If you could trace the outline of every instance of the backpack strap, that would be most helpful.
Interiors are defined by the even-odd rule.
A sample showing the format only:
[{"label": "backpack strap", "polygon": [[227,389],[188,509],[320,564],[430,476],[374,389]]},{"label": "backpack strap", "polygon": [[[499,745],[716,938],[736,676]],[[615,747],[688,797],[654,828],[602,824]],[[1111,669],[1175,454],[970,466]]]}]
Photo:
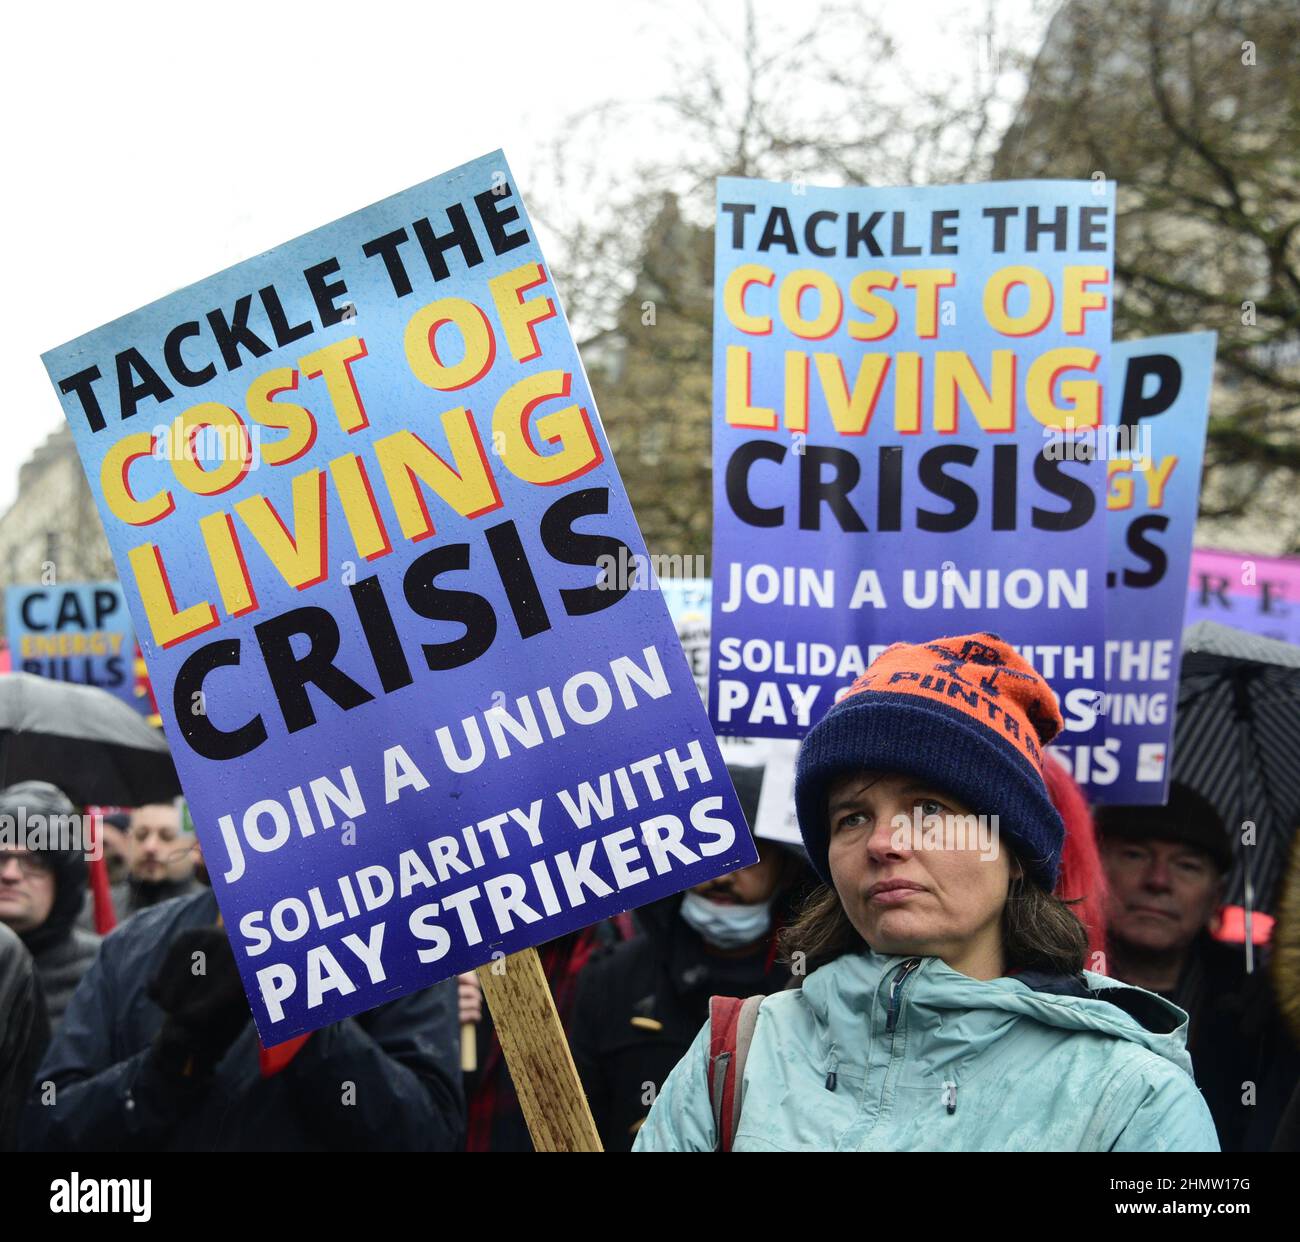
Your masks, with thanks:
[{"label": "backpack strap", "polygon": [[719,1151],[730,1151],[740,1118],[743,1101],[743,1074],[761,1004],[765,997],[760,994],[746,999],[714,996],[710,1000],[710,1054],[708,1066],[708,1086]]}]

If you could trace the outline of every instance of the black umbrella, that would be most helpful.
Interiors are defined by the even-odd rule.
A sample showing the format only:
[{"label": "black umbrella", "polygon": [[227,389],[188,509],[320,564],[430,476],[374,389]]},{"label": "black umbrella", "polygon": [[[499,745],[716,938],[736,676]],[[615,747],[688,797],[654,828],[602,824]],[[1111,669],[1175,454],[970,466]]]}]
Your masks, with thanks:
[{"label": "black umbrella", "polygon": [[151,802],[169,801],[182,791],[165,738],[126,703],[100,688],[57,681],[25,673],[0,674],[0,788],[25,780],[42,780],[58,786],[75,804],[136,806]]},{"label": "black umbrella", "polygon": [[[1216,806],[1229,829],[1236,861],[1227,879],[1225,902],[1244,906],[1248,920],[1253,909],[1274,910],[1279,880],[1300,814],[1300,647],[1203,620],[1185,630],[1174,746],[1173,777],[1196,789]],[[1254,845],[1245,842],[1247,823],[1254,825]],[[1254,962],[1247,934],[1248,966]]]}]

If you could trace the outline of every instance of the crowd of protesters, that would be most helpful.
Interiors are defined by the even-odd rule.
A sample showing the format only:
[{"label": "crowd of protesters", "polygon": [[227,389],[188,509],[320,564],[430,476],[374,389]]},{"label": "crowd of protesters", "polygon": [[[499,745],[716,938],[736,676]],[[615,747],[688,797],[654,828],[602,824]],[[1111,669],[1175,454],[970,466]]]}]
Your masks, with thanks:
[{"label": "crowd of protesters", "polygon": [[[757,864],[540,947],[540,956],[605,1150],[979,1149],[1158,1150],[1297,1150],[1300,1049],[1281,1012],[1296,1010],[1260,943],[1250,972],[1241,945],[1219,937],[1230,842],[1218,811],[1192,788],[1175,782],[1167,806],[1089,808],[1079,788],[1046,751],[1061,722],[1048,684],[994,636],[955,638],[969,666],[1006,670],[998,705],[1015,730],[926,696],[919,677],[933,658],[924,646],[897,645],[882,655],[802,742],[794,791],[803,848],[759,838]],[[0,1147],[63,1151],[171,1150],[530,1150],[529,1132],[475,974],[460,976],[269,1050],[261,1047],[189,818],[181,803],[138,807],[105,817],[101,837],[106,883],[92,896],[85,852],[58,842],[0,848]],[[996,815],[1001,838],[996,857],[900,840],[894,826],[919,807],[925,816]],[[0,814],[66,816],[76,809],[54,785],[28,781],[0,791]],[[756,822],[762,768],[730,770],[748,823]]]}]

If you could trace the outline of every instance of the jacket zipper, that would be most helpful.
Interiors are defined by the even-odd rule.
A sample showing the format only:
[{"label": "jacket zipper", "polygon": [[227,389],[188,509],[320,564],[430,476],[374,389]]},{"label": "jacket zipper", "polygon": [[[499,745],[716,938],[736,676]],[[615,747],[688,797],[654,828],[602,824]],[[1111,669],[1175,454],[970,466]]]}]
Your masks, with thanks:
[{"label": "jacket zipper", "polygon": [[907,960],[896,975],[891,985],[887,1013],[886,1033],[893,1033],[900,1013],[902,990],[907,979],[910,975],[921,963],[921,958],[913,958]]},{"label": "jacket zipper", "polygon": [[825,1085],[826,1089],[833,1092],[837,1086],[838,1052],[837,1045],[832,1042],[830,1050],[828,1069]]}]

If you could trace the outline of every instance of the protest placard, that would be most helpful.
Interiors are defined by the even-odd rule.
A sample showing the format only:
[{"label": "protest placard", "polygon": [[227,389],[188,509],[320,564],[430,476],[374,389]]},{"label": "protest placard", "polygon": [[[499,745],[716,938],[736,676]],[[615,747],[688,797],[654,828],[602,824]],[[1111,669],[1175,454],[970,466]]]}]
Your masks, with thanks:
[{"label": "protest placard", "polygon": [[1112,187],[1104,181],[999,183],[958,187],[828,189],[726,178],[719,182],[715,282],[714,413],[714,572],[710,712],[718,732],[787,738],[802,736],[885,645],[975,631],[993,631],[1017,646],[1059,692],[1070,748],[1100,745],[1106,552],[1105,465],[1062,446],[1096,435],[1103,421],[1111,329]]},{"label": "protest placard", "polygon": [[1108,396],[1107,442],[1109,553],[1106,649],[1105,744],[1099,751],[1075,751],[1073,773],[1093,801],[1129,805],[1163,804],[1167,798],[1188,571],[1196,522],[1216,341],[1215,333],[1193,333],[1114,344],[1112,356],[1113,386]]},{"label": "protest placard", "polygon": [[533,229],[503,155],[498,151],[310,233],[102,327],[45,355],[99,506],[262,1042],[276,1043],[749,863],[757,857],[662,598],[648,579],[609,579],[600,562],[647,556]]},{"label": "protest placard", "polygon": [[114,581],[55,585],[19,584],[6,589],[6,634],[9,642],[13,669],[61,681],[97,686],[144,712],[148,701],[135,693],[133,628],[122,586]]},{"label": "protest placard", "polygon": [[[755,768],[762,772],[757,814],[750,827],[756,837],[797,845],[801,843],[794,804],[794,769],[798,743],[792,740],[724,735],[717,739],[728,768]],[[661,588],[703,699],[707,702],[708,690],[713,583],[710,578],[661,579]]]},{"label": "protest placard", "polygon": [[1219,549],[1197,548],[1193,550],[1188,594],[1186,625],[1207,620],[1245,630],[1268,638],[1300,644],[1300,557],[1270,557]]},{"label": "protest placard", "polygon": [[688,661],[703,701],[707,703],[709,650],[712,584],[709,578],[687,578],[683,579],[660,579],[660,588],[676,630],[679,642]]}]

